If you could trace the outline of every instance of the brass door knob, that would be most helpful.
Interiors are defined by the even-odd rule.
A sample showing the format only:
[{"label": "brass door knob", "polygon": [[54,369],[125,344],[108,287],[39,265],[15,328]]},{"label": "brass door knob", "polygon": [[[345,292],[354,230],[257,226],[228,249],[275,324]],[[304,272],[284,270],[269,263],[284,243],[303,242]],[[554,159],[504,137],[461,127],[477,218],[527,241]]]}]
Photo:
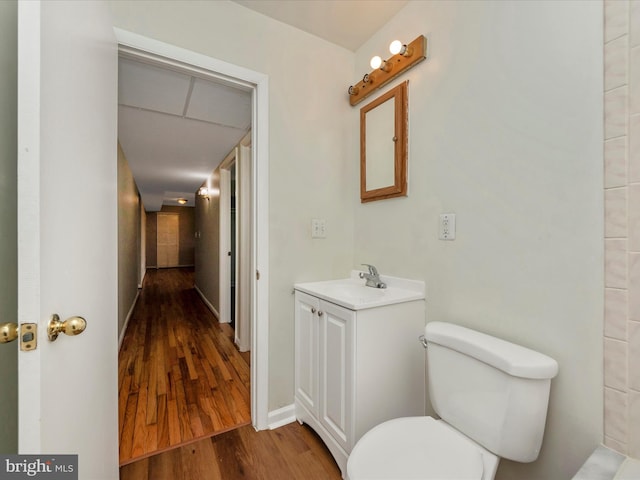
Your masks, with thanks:
[{"label": "brass door knob", "polygon": [[70,336],[78,335],[86,329],[86,321],[83,317],[75,316],[68,318],[62,322],[57,314],[53,314],[49,323],[48,330],[48,337],[50,341],[55,341],[60,333],[63,333]]},{"label": "brass door knob", "polygon": [[19,335],[18,328],[18,324],[13,322],[8,322],[0,324],[0,343],[8,343],[13,341],[17,339]]}]

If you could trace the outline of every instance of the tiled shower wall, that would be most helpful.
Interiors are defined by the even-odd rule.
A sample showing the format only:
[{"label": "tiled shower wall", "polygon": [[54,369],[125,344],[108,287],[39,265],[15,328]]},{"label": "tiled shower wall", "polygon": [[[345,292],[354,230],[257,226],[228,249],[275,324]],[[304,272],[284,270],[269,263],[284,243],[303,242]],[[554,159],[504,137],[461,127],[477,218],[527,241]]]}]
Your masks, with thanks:
[{"label": "tiled shower wall", "polygon": [[640,459],[640,1],[618,0],[604,0],[604,180],[605,218],[605,291],[604,354],[604,444],[626,455]]}]

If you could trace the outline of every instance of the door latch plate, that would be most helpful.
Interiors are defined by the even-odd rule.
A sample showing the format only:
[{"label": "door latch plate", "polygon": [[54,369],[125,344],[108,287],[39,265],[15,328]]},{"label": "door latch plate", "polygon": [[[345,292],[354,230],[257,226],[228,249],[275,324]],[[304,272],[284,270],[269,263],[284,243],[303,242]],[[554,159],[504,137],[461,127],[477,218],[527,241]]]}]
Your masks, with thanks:
[{"label": "door latch plate", "polygon": [[20,349],[23,351],[31,351],[37,349],[37,324],[33,323],[25,323],[20,325]]}]

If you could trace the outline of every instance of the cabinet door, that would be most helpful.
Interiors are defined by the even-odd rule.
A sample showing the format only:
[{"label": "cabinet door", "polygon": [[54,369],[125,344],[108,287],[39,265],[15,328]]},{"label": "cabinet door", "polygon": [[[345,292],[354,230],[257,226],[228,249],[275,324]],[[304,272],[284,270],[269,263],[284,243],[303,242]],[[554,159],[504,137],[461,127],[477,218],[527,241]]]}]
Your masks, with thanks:
[{"label": "cabinet door", "polygon": [[301,292],[295,292],[295,393],[296,399],[310,411],[314,416],[318,416],[318,359],[319,347],[318,342],[319,322],[318,318],[319,300],[316,298]]},{"label": "cabinet door", "polygon": [[319,387],[320,395],[320,422],[338,442],[343,449],[348,452],[353,429],[353,366],[354,362],[353,339],[353,334],[355,327],[355,312],[346,309],[327,302],[321,302],[318,314],[320,322],[320,383]]}]

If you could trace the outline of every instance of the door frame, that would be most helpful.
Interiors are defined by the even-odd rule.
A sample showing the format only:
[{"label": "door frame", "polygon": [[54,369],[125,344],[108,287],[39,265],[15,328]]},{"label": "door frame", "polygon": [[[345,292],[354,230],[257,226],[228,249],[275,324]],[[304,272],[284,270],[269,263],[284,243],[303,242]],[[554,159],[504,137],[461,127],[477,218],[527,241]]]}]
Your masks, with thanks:
[{"label": "door frame", "polygon": [[[231,260],[229,253],[232,247],[230,239],[231,229],[231,224],[229,216],[231,208],[231,168],[235,164],[237,168],[239,149],[237,145],[232,150],[222,162],[219,166],[220,172],[220,202],[219,235],[220,240],[219,249],[220,266],[219,273],[219,306],[220,322],[225,323],[230,323],[231,314],[230,285],[232,276],[231,267]],[[236,255],[239,253],[237,249],[237,235],[236,238]],[[237,302],[234,306],[237,315]],[[238,280],[236,268],[236,282]]]},{"label": "door frame", "polygon": [[268,350],[269,328],[269,225],[268,221],[269,203],[269,123],[268,96],[269,80],[266,74],[258,72],[118,28],[114,28],[120,54],[124,54],[140,60],[158,64],[165,67],[207,76],[247,90],[252,92],[251,169],[253,174],[251,181],[251,222],[252,226],[251,253],[251,271],[257,273],[252,277],[251,300],[251,415],[253,427],[260,431],[268,428],[268,397],[269,359]]},{"label": "door frame", "polygon": [[228,253],[231,249],[231,224],[230,220],[231,202],[231,169],[235,164],[236,172],[235,193],[236,197],[235,256],[235,279],[236,293],[234,297],[235,321],[235,329],[234,341],[241,352],[251,351],[251,321],[247,317],[251,311],[250,298],[245,294],[252,289],[251,280],[252,274],[251,265],[247,266],[245,259],[251,259],[251,251],[252,231],[250,219],[251,211],[246,202],[251,199],[252,193],[250,189],[252,175],[250,162],[251,158],[245,152],[251,148],[251,131],[240,140],[220,165],[220,218],[219,222],[220,242],[219,254],[220,258],[219,287],[220,309],[220,322],[229,322],[231,315],[231,291],[232,265]]}]

